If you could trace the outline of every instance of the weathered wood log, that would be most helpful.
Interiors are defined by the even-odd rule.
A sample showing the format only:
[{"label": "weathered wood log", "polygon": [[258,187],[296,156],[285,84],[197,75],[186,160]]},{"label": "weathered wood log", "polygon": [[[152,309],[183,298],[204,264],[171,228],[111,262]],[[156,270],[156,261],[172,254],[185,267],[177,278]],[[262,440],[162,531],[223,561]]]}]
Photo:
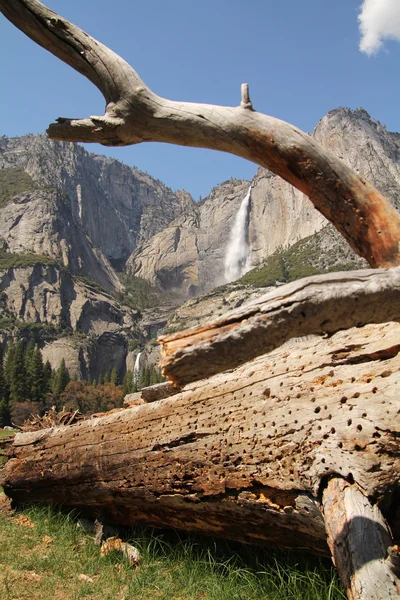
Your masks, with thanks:
[{"label": "weathered wood log", "polygon": [[400,581],[392,570],[387,551],[391,547],[392,539],[386,523],[377,506],[372,506],[356,485],[350,484],[342,479],[332,478],[323,493],[323,507],[328,537],[328,544],[346,590],[349,600],[394,600],[400,597]]},{"label": "weathered wood log", "polygon": [[179,390],[168,382],[164,382],[154,385],[145,387],[140,390],[141,396],[145,402],[152,402],[172,396],[178,393]]},{"label": "weathered wood log", "polygon": [[16,501],[55,502],[74,507],[85,506],[95,514],[100,508],[105,519],[126,525],[137,521],[218,535],[253,543],[265,543],[324,554],[329,552],[324,521],[320,508],[321,493],[332,475],[356,483],[365,496],[382,510],[396,536],[400,531],[400,514],[396,510],[400,477],[400,419],[399,414],[400,352],[391,352],[400,338],[400,324],[388,323],[340,332],[326,340],[317,337],[290,343],[231,372],[189,385],[175,396],[76,424],[16,436],[3,472],[2,483],[7,494]]},{"label": "weathered wood log", "polygon": [[[281,345],[292,338],[313,334],[330,334],[355,326],[393,321],[400,321],[400,268],[386,270],[369,270],[335,273],[305,278],[281,287],[268,293],[247,305],[224,315],[203,325],[159,338],[162,349],[161,367],[164,375],[175,385],[182,386],[240,365]],[[397,353],[400,347],[400,338],[392,351]]]},{"label": "weathered wood log", "polygon": [[168,382],[164,382],[150,386],[144,387],[138,392],[130,393],[125,396],[123,404],[125,408],[129,408],[135,406],[151,402],[169,397],[179,393],[179,389]]},{"label": "weathered wood log", "polygon": [[400,215],[378,191],[305,133],[289,124],[253,110],[246,83],[242,87],[242,101],[239,107],[228,107],[172,101],[157,96],[143,82],[134,70],[120,57],[77,27],[47,8],[36,0],[0,0],[0,11],[15,25],[35,41],[85,76],[102,92],[106,101],[105,115],[79,119],[61,118],[48,129],[49,138],[67,141],[96,142],[106,145],[119,146],[149,141],[156,141],[225,151],[252,161],[274,172],[306,194],[318,209],[342,234],[354,250],[366,259],[372,267],[387,267],[400,265]]}]

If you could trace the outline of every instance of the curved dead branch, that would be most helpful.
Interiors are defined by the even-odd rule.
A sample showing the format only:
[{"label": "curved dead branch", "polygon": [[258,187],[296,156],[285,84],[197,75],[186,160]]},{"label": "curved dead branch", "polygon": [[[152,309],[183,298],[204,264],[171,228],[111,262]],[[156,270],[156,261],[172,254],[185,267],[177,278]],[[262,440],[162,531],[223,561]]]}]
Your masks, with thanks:
[{"label": "curved dead branch", "polygon": [[237,107],[224,107],[204,104],[177,102],[162,98],[150,91],[134,70],[120,57],[77,27],[47,8],[36,0],[0,0],[0,11],[17,27],[38,43],[85,76],[99,88],[106,100],[105,115],[78,119],[61,118],[48,127],[49,138],[67,141],[94,142],[112,146],[119,146],[154,141],[225,151],[252,161],[274,172],[306,194],[322,214],[334,224],[355,251],[366,259],[372,267],[387,267],[400,265],[400,215],[379,192],[306,134],[289,124],[253,110],[247,87],[243,87],[241,104]]},{"label": "curved dead branch", "polygon": [[[159,338],[162,348],[162,367],[164,375],[177,386],[182,386],[238,366],[262,354],[272,351],[290,339],[313,334],[332,334],[339,331],[372,323],[381,323],[400,320],[400,267],[386,270],[365,270],[308,277],[281,287],[268,293],[251,303],[204,325]],[[393,349],[396,355],[400,350],[400,344]]]}]

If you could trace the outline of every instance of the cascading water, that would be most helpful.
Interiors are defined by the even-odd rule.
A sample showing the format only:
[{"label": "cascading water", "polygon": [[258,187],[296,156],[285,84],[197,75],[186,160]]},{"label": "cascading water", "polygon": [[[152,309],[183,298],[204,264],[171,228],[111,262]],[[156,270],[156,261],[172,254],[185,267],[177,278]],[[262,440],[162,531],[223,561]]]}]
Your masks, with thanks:
[{"label": "cascading water", "polygon": [[251,269],[251,252],[249,247],[247,238],[248,216],[251,193],[251,186],[242,201],[235,219],[230,235],[229,241],[226,252],[224,264],[225,269],[224,272],[226,282],[230,282],[239,278]]},{"label": "cascading water", "polygon": [[140,378],[140,360],[141,352],[139,352],[136,357],[134,365],[133,377],[134,381],[135,384],[138,385]]}]

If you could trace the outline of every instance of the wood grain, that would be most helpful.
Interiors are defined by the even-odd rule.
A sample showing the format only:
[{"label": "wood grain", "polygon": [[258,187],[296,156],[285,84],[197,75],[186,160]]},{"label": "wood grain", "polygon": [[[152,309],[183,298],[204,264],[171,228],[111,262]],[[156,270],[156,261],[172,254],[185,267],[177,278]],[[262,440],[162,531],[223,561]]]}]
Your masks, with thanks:
[{"label": "wood grain", "polygon": [[305,278],[274,290],[247,305],[200,326],[158,338],[162,348],[161,365],[165,376],[175,385],[180,386],[238,366],[281,345],[289,339],[314,334],[331,334],[343,329],[367,324],[400,320],[400,268],[386,270],[367,270],[329,274]]},{"label": "wood grain", "polygon": [[349,600],[394,600],[400,598],[400,581],[396,576],[390,566],[388,559],[388,550],[391,546],[392,539],[386,522],[377,506],[373,506],[361,492],[356,485],[352,485],[342,479],[332,478],[323,493],[323,504],[325,520],[328,536],[328,541],[334,561],[346,590]]}]

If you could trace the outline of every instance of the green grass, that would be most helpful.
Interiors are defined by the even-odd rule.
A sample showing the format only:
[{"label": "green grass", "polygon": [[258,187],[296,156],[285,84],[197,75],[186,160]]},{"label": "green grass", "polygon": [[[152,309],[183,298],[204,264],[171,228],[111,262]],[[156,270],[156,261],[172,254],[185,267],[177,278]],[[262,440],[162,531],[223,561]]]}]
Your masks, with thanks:
[{"label": "green grass", "polygon": [[115,296],[119,302],[136,310],[141,310],[149,308],[153,308],[162,304],[161,295],[160,291],[152,284],[148,281],[140,277],[135,276],[128,272],[124,272],[119,274],[120,279],[125,288],[123,292],[117,292]]},{"label": "green grass", "polygon": [[327,264],[321,267],[321,241],[324,235],[339,235],[334,232],[331,234],[326,227],[318,232],[293,244],[290,248],[276,253],[270,256],[263,267],[254,269],[245,274],[238,282],[258,287],[274,286],[277,281],[287,283],[307,276],[316,275],[326,272],[339,271],[343,271],[357,268],[356,262],[350,258],[343,259],[340,254],[340,247],[336,252],[332,252],[326,256]]},{"label": "green grass", "polygon": [[[280,553],[265,552],[244,546],[211,541],[193,536],[179,535],[173,532],[158,532],[142,528],[134,530],[130,541],[141,552],[142,562],[138,569],[131,568],[119,552],[102,557],[92,538],[77,527],[73,517],[45,507],[33,507],[11,516],[0,513],[0,596],[2,600],[151,600],[201,600],[341,600],[345,598],[333,568],[328,561]],[[82,582],[78,579],[80,574],[92,577],[93,583]],[[21,515],[32,523],[33,527],[22,519]]]},{"label": "green grass", "polygon": [[36,185],[30,176],[20,167],[7,167],[9,168],[0,169],[0,207],[4,206],[6,202],[16,196],[26,192],[30,192],[36,190]]}]

